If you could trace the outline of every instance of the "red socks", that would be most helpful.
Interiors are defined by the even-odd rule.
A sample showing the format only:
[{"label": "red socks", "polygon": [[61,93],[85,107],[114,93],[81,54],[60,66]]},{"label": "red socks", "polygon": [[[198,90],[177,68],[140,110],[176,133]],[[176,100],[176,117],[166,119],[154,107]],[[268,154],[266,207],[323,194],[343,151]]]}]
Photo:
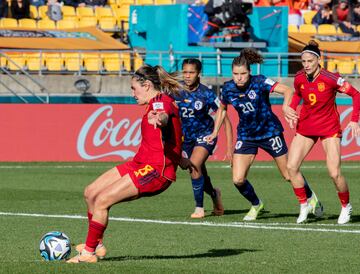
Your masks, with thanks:
[{"label": "red socks", "polygon": [[307,199],[305,187],[300,187],[302,188],[293,188],[295,194],[300,204],[302,204],[307,203]]},{"label": "red socks", "polygon": [[88,221],[90,222],[92,220],[93,214],[88,211],[87,213]]},{"label": "red socks", "polygon": [[338,196],[341,203],[342,207],[346,207],[346,206],[349,202],[349,191],[345,192],[338,192]]},{"label": "red socks", "polygon": [[85,249],[89,252],[94,252],[99,243],[103,237],[104,232],[106,228],[106,226],[102,224],[92,220],[90,220],[89,223],[88,235],[87,236]]}]

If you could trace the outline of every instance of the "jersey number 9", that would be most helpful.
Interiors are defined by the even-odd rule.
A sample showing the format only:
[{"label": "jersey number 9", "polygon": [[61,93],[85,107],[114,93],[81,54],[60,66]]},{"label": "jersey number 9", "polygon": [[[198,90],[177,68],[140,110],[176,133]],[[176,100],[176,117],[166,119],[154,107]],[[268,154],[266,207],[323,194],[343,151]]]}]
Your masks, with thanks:
[{"label": "jersey number 9", "polygon": [[310,105],[314,105],[317,101],[316,95],[314,93],[310,93],[308,96],[310,103]]}]

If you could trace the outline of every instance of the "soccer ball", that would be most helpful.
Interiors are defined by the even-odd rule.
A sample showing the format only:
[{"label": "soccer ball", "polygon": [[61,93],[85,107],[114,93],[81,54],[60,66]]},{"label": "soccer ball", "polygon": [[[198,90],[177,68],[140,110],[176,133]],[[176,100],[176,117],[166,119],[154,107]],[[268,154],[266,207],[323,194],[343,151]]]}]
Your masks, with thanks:
[{"label": "soccer ball", "polygon": [[45,261],[51,261],[67,259],[69,256],[71,252],[71,246],[69,237],[65,234],[61,232],[56,231],[52,231],[52,232],[47,233],[41,238],[40,243],[40,253],[42,257],[43,257]]}]

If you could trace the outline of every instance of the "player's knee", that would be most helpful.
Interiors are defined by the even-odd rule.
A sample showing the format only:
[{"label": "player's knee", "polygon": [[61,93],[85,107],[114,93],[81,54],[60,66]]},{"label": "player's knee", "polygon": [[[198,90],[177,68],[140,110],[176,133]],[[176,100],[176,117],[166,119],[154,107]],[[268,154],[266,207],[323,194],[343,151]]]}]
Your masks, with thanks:
[{"label": "player's knee", "polygon": [[100,195],[97,195],[94,201],[94,209],[100,210],[109,208],[108,201],[108,197],[107,199],[106,195],[98,194]]},{"label": "player's knee", "polygon": [[289,179],[288,177],[287,179],[285,175],[284,177],[287,181],[288,179],[289,181],[290,177],[294,175],[299,171],[299,167],[293,164],[288,162],[287,165],[288,175]]},{"label": "player's knee", "polygon": [[93,201],[95,198],[94,192],[91,187],[90,185],[86,187],[83,194],[84,195],[84,199],[88,202],[93,202]]},{"label": "player's knee", "polygon": [[233,177],[233,184],[237,186],[241,186],[245,183],[246,179],[245,177],[241,176],[237,177]]},{"label": "player's knee", "polygon": [[338,170],[330,170],[329,172],[329,176],[335,181],[337,181],[341,176],[340,171]]}]

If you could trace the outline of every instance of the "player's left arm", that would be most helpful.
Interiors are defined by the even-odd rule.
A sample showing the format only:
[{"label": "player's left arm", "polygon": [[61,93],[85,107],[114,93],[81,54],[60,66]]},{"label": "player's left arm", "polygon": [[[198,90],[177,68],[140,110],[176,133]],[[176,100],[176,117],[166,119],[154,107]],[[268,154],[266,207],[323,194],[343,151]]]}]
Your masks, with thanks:
[{"label": "player's left arm", "polygon": [[353,108],[351,120],[347,126],[347,128],[351,128],[352,136],[356,137],[360,136],[359,116],[360,108],[360,94],[358,90],[354,88],[351,84],[341,77],[339,77],[337,82],[338,88],[337,90],[342,93],[344,93],[352,97],[352,102]]},{"label": "player's left arm", "polygon": [[273,89],[274,92],[284,95],[284,99],[282,108],[284,116],[286,120],[290,125],[291,128],[294,128],[293,123],[296,123],[298,118],[298,114],[297,113],[290,105],[293,93],[292,89],[289,87],[283,84],[277,83],[277,84]]},{"label": "player's left arm", "polygon": [[231,122],[227,114],[226,115],[224,119],[224,127],[226,139],[227,147],[226,151],[226,155],[225,159],[228,159],[230,163],[230,165],[232,165],[233,151],[234,150],[233,145],[233,131]]}]

